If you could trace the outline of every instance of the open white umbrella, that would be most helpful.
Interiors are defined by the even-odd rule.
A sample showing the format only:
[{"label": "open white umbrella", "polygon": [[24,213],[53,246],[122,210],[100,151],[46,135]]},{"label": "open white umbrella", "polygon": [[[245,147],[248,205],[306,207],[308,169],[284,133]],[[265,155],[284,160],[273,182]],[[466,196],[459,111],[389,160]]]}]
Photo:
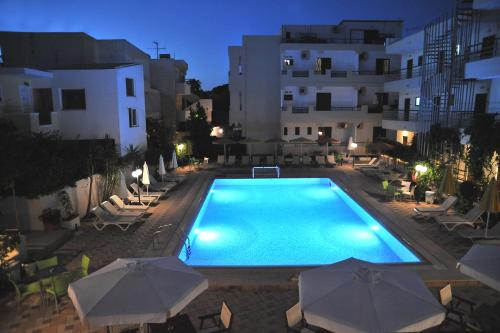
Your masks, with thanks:
[{"label": "open white umbrella", "polygon": [[[146,162],[144,162],[142,176],[142,180],[141,180],[144,185],[146,185],[147,192],[148,194],[148,188],[150,184],[150,178],[148,166]],[[139,187],[139,184],[138,185]]]},{"label": "open white umbrella", "polygon": [[186,265],[176,257],[162,257],[158,258],[135,258],[119,259],[82,279],[70,284],[68,290],[68,294],[82,322],[87,322],[91,327],[153,323],[162,323],[179,313],[182,309],[201,293],[208,288],[208,280],[202,275]]},{"label": "open white umbrella", "polygon": [[159,165],[158,172],[161,178],[161,179],[163,183],[164,177],[167,173],[165,167],[163,156],[160,153],[159,160]]},{"label": "open white umbrella", "polygon": [[351,258],[332,265],[325,266],[300,273],[299,278],[299,290],[300,306],[308,323],[334,332],[379,332],[420,331],[440,324],[445,319],[445,310],[430,292],[416,273],[410,270],[386,265],[375,264]]},{"label": "open white umbrella", "polygon": [[176,169],[178,167],[177,158],[175,150],[173,150],[171,159],[169,163],[169,168],[172,169]]},{"label": "open white umbrella", "polygon": [[117,191],[118,192],[117,195],[121,198],[127,198],[128,196],[128,191],[126,183],[125,177],[122,171],[120,169],[120,178]]},{"label": "open white umbrella", "polygon": [[460,260],[457,265],[457,267],[461,272],[478,280],[496,290],[500,292],[500,246],[491,244],[474,244],[464,256]]}]

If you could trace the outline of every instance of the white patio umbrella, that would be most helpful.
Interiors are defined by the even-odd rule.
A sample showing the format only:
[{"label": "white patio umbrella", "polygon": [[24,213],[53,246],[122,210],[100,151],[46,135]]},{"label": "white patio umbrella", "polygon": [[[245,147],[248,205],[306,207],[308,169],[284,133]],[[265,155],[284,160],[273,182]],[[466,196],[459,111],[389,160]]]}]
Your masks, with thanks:
[{"label": "white patio umbrella", "polygon": [[167,173],[165,167],[163,156],[160,153],[159,160],[159,165],[158,172],[161,178],[161,179],[163,183],[164,177]]},{"label": "white patio umbrella", "polygon": [[[146,185],[147,192],[148,194],[148,188],[150,184],[150,178],[148,166],[146,162],[144,162],[143,168],[142,179],[143,180],[141,180],[144,185]],[[139,187],[139,184],[138,185]]]},{"label": "white patio umbrella", "polygon": [[169,163],[169,168],[172,169],[176,169],[178,167],[177,158],[175,150],[173,150],[171,159]]},{"label": "white patio umbrella", "polygon": [[457,265],[457,267],[461,272],[478,280],[496,290],[500,292],[500,246],[491,244],[474,244],[464,256],[460,260]]},{"label": "white patio umbrella", "polygon": [[126,183],[125,177],[122,171],[120,169],[120,180],[118,185],[117,194],[120,198],[127,198],[128,196],[128,191]]},{"label": "white patio umbrella", "polygon": [[351,258],[332,265],[325,266],[300,273],[299,278],[299,290],[300,306],[308,323],[335,332],[379,332],[420,331],[440,324],[445,319],[445,309],[441,306],[430,292],[416,273],[410,270],[386,265],[375,264]]},{"label": "white patio umbrella", "polygon": [[82,279],[70,284],[68,290],[68,294],[82,322],[87,322],[91,327],[153,323],[162,323],[179,313],[182,309],[201,293],[208,288],[208,280],[202,275],[186,265],[176,257],[162,257],[158,258],[135,258],[119,259]]}]

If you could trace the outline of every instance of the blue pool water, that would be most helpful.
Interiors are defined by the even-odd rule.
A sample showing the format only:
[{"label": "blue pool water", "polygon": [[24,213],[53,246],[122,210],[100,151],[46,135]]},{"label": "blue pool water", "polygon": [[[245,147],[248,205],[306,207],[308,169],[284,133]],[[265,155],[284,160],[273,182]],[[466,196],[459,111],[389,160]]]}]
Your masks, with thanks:
[{"label": "blue pool water", "polygon": [[328,178],[283,178],[279,179],[216,179],[209,191],[188,236],[191,243],[191,253],[188,259],[184,248],[180,251],[179,258],[192,266],[300,266],[330,264],[351,257],[377,263],[413,263],[421,261],[413,253],[342,190]]}]

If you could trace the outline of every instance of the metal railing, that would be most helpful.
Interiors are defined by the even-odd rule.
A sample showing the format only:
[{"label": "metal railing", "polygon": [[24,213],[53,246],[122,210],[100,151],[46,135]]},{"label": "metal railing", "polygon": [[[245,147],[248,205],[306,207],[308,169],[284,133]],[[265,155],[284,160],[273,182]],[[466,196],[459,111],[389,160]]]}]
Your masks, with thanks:
[{"label": "metal railing", "polygon": [[309,71],[307,70],[293,70],[292,73],[292,77],[309,77]]},{"label": "metal railing", "polygon": [[346,78],[347,76],[347,71],[331,71],[331,75],[329,75],[333,78]]},{"label": "metal railing", "polygon": [[306,36],[294,38],[282,38],[281,43],[302,43],[325,44],[374,44],[383,45],[389,36],[385,35],[380,35],[378,38],[368,39],[339,38],[322,38],[314,36]]},{"label": "metal railing", "polygon": [[325,108],[320,110],[316,108],[315,107],[315,111],[320,112],[327,112],[346,111],[361,111],[361,107],[359,106],[348,106],[350,107],[342,106],[331,106],[329,109]]},{"label": "metal railing", "polygon": [[386,120],[410,121],[417,121],[418,119],[418,110],[411,110],[407,111],[403,110],[385,110],[387,111],[383,111],[383,119]]},{"label": "metal railing", "polygon": [[464,56],[466,61],[487,59],[496,56],[500,56],[500,37],[497,37],[491,45],[483,46],[483,42],[471,45],[468,49],[462,56]]},{"label": "metal railing", "polygon": [[409,79],[413,78],[420,77],[422,73],[422,66],[412,66],[414,67],[399,69],[401,70],[392,71],[386,74],[385,73],[385,78],[389,81],[400,80]]},{"label": "metal railing", "polygon": [[280,178],[280,167],[278,166],[254,166],[256,167],[252,167],[252,178],[255,178],[255,171],[260,169],[261,170],[268,170],[272,169],[276,171],[277,175],[277,178]]},{"label": "metal railing", "polygon": [[309,113],[309,107],[307,106],[293,106],[292,109],[292,113]]}]

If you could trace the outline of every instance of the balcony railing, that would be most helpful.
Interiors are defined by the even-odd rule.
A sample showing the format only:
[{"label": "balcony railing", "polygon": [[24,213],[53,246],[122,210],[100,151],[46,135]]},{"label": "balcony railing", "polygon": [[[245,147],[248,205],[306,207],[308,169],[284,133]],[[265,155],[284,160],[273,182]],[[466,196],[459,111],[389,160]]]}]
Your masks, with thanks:
[{"label": "balcony railing", "polygon": [[292,113],[299,113],[303,114],[305,113],[309,113],[309,107],[307,106],[293,106],[292,109]]},{"label": "balcony railing", "polygon": [[491,45],[483,46],[482,42],[470,46],[468,50],[463,55],[466,61],[472,61],[486,59],[497,56],[500,56],[500,38],[496,38]]},{"label": "balcony railing", "polygon": [[417,121],[418,119],[418,110],[411,110],[407,111],[403,110],[388,110],[383,112],[383,119],[386,120],[410,121]]},{"label": "balcony railing", "polygon": [[331,71],[331,77],[334,78],[346,78],[347,76],[347,71]]},{"label": "balcony railing", "polygon": [[329,108],[322,108],[321,110],[316,108],[315,107],[315,111],[322,112],[332,112],[351,111],[361,111],[361,107],[359,106],[332,106]]},{"label": "balcony railing", "polygon": [[408,68],[404,68],[396,71],[392,71],[387,74],[385,74],[385,78],[389,81],[400,80],[409,79],[417,77],[420,77],[422,73],[422,66],[415,66]]},{"label": "balcony railing", "polygon": [[393,37],[393,35],[387,34],[381,34],[377,37],[368,39],[340,38],[326,38],[318,37],[313,35],[294,37],[296,38],[289,38],[283,37],[281,41],[283,43],[299,43],[322,44],[377,44],[381,45],[385,44],[387,38]]},{"label": "balcony railing", "polygon": [[309,77],[309,71],[307,70],[293,70],[292,73],[292,77]]}]

